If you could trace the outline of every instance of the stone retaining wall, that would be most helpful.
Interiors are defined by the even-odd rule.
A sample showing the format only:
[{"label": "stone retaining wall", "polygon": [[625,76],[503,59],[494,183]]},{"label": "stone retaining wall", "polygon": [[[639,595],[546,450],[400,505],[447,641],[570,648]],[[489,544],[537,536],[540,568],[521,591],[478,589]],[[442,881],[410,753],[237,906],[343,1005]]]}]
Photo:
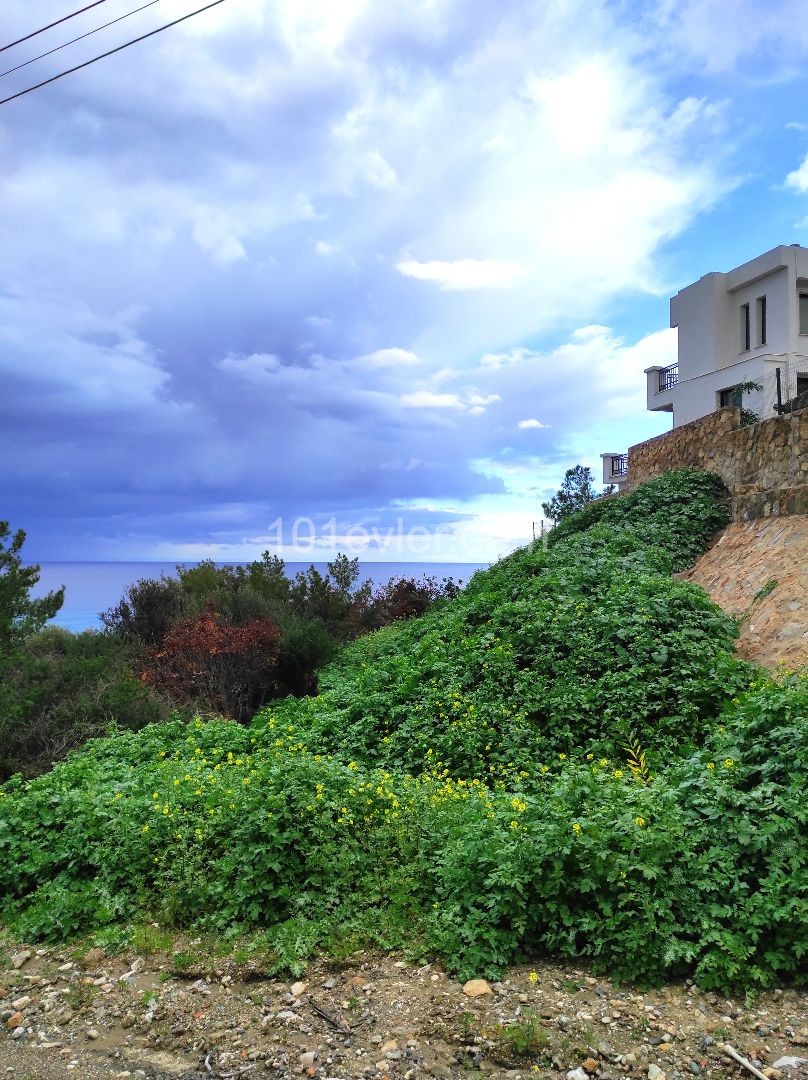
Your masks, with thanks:
[{"label": "stone retaining wall", "polygon": [[630,448],[628,452],[628,491],[666,471],[687,467],[713,472],[721,476],[733,496],[733,517],[742,520],[792,514],[808,514],[808,408],[741,428],[739,407],[729,407]]}]

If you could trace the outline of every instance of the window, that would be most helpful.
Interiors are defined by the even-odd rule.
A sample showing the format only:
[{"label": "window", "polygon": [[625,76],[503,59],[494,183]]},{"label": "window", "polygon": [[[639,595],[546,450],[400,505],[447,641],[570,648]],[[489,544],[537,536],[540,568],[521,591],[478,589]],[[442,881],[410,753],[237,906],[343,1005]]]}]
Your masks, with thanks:
[{"label": "window", "polygon": [[765,295],[758,298],[756,302],[757,316],[757,344],[760,346],[767,344],[767,299]]},{"label": "window", "polygon": [[731,387],[719,391],[718,397],[719,401],[719,407],[721,408],[733,406],[742,407],[742,391],[737,387]]},{"label": "window", "polygon": [[[740,313],[740,331],[741,351],[748,351],[751,347],[750,303],[741,304]],[[808,294],[806,298],[807,309],[806,314],[808,314]]]},{"label": "window", "polygon": [[798,373],[796,390],[797,396],[801,396],[803,394],[808,394],[808,374]]},{"label": "window", "polygon": [[808,293],[802,292],[799,295],[799,330],[800,334],[808,334]]}]

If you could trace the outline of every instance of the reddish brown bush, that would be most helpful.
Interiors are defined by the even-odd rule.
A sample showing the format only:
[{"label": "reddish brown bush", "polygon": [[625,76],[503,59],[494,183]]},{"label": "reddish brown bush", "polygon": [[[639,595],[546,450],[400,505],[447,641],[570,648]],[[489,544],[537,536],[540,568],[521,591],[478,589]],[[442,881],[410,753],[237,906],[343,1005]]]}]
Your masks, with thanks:
[{"label": "reddish brown bush", "polygon": [[199,703],[244,723],[271,697],[281,636],[277,627],[267,618],[253,618],[238,627],[224,622],[216,612],[209,610],[176,623],[165,636],[161,647],[150,650],[148,662],[142,674],[144,681],[164,691],[176,700]]}]

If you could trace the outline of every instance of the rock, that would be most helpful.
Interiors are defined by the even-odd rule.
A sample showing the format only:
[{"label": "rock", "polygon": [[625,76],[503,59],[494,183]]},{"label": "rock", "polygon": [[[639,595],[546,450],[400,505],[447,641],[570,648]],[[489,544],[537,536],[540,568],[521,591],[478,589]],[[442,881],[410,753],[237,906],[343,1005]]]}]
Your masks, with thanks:
[{"label": "rock", "polygon": [[595,1073],[599,1068],[599,1063],[596,1059],[589,1057],[582,1062],[582,1068],[590,1075]]},{"label": "rock", "polygon": [[11,1039],[18,1039],[22,1038],[25,1033],[25,1028],[21,1025],[14,1029],[11,1033]]},{"label": "rock", "polygon": [[473,979],[465,983],[462,989],[464,994],[473,998],[494,993],[492,989],[487,981],[483,979]]},{"label": "rock", "polygon": [[83,958],[82,963],[87,968],[96,968],[106,956],[104,949],[97,947],[89,949]]},{"label": "rock", "polygon": [[316,1053],[313,1051],[309,1051],[300,1054],[299,1060],[301,1065],[306,1068],[314,1066],[316,1058]]},{"label": "rock", "polygon": [[87,1030],[86,1035],[88,1040],[94,1041],[99,1038],[99,1033],[97,1029],[91,1027]]},{"label": "rock", "polygon": [[387,1053],[391,1051],[395,1051],[399,1049],[398,1044],[395,1040],[389,1040],[381,1045],[380,1049],[382,1053]]},{"label": "rock", "polygon": [[24,1018],[22,1014],[17,1011],[12,1014],[6,1021],[6,1027],[13,1030],[23,1023]]},{"label": "rock", "polygon": [[701,1074],[701,1067],[697,1061],[691,1060],[688,1065],[689,1070],[692,1074],[697,1076]]},{"label": "rock", "polygon": [[766,1076],[768,1080],[783,1080],[785,1075],[782,1070],[772,1067],[767,1067],[762,1070],[764,1076]]},{"label": "rock", "polygon": [[23,996],[18,998],[12,1002],[12,1008],[17,1011],[21,1011],[24,1009],[30,1004],[31,1000],[30,996]]},{"label": "rock", "polygon": [[12,955],[11,959],[12,967],[18,970],[32,957],[32,953],[28,950],[23,950],[16,954]]},{"label": "rock", "polygon": [[774,1063],[773,1067],[776,1069],[780,1069],[797,1068],[804,1064],[808,1063],[808,1059],[794,1056],[783,1056]]},{"label": "rock", "polygon": [[589,1075],[584,1068],[580,1067],[576,1069],[568,1071],[566,1075],[566,1080],[589,1080]]},{"label": "rock", "polygon": [[665,1074],[661,1068],[655,1064],[650,1064],[648,1067],[648,1080],[666,1080]]},{"label": "rock", "polygon": [[292,984],[290,988],[290,993],[296,998],[298,998],[306,991],[308,984],[302,981],[299,981]]}]

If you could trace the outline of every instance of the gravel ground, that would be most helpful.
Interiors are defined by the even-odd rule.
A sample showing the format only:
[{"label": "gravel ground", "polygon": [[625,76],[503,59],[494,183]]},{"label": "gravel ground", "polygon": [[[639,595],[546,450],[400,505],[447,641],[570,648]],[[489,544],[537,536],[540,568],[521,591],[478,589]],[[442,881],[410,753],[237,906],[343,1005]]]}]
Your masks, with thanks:
[{"label": "gravel ground", "polygon": [[184,950],[144,957],[18,946],[7,949],[0,973],[0,1080],[49,1080],[145,1077],[149,1080],[224,1080],[238,1077],[403,1080],[424,1076],[455,1077],[479,1075],[494,1080],[616,1080],[623,1076],[653,1080],[752,1076],[752,1072],[726,1055],[727,1043],[767,1080],[808,1080],[808,993],[791,989],[761,993],[736,1001],[684,984],[643,992],[616,986],[584,969],[548,964],[510,968],[501,983],[456,982],[436,966],[416,966],[395,957],[360,954],[341,964],[313,962],[297,982],[269,978],[255,961],[238,963],[232,958],[202,958]]}]

